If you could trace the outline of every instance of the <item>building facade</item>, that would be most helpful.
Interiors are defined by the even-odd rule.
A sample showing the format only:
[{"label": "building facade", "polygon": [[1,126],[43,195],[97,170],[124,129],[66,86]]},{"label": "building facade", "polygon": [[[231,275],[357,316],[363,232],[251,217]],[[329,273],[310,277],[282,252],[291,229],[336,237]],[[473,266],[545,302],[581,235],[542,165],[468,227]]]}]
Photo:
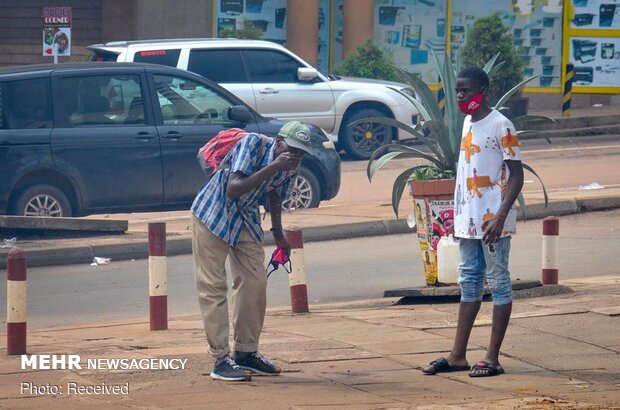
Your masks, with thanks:
[{"label": "building facade", "polygon": [[566,66],[571,62],[574,66],[573,106],[615,103],[620,93],[620,0],[496,0],[474,1],[444,0],[57,0],[53,1],[29,0],[0,0],[0,37],[1,41],[0,66],[52,62],[50,56],[42,53],[43,26],[42,7],[71,7],[70,56],[60,57],[60,61],[80,61],[89,59],[86,45],[117,40],[187,37],[218,37],[224,28],[239,28],[246,19],[263,31],[264,39],[281,43],[311,63],[327,71],[339,64],[363,42],[370,38],[394,59],[398,66],[420,74],[431,86],[436,80],[431,53],[455,52],[465,45],[467,33],[477,18],[497,12],[513,34],[515,47],[527,62],[525,76],[539,75],[526,90],[527,94],[536,95],[529,103],[534,106],[561,105]]}]

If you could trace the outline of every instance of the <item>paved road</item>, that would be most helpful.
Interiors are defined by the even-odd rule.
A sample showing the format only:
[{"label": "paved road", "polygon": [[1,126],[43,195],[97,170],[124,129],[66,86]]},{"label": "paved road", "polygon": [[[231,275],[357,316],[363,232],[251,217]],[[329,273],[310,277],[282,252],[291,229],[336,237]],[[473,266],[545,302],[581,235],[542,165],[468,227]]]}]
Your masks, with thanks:
[{"label": "paved road", "polygon": [[[148,269],[146,260],[117,262],[101,266],[77,265],[48,268],[30,268],[29,273],[29,328],[39,328],[54,325],[96,322],[119,319],[142,318],[148,317]],[[422,268],[417,249],[417,240],[413,234],[407,234],[306,244],[304,249],[308,276],[309,299],[311,304],[380,298],[386,289],[423,285]],[[561,217],[561,244],[560,275],[563,279],[620,274],[620,210]],[[519,234],[514,238],[511,264],[512,278],[529,279],[540,279],[541,259],[541,220],[518,224]],[[191,256],[169,257],[169,315],[198,313],[194,286]],[[284,271],[277,271],[269,280],[269,306],[290,306],[288,280]],[[4,299],[6,282],[0,280],[0,299]],[[269,255],[273,248],[267,248]]]},{"label": "paved road", "polygon": [[[524,156],[524,162],[533,167],[544,181],[551,199],[568,199],[584,193],[579,187],[589,185],[594,182],[609,188],[620,188],[620,179],[617,172],[609,172],[618,168],[620,161],[620,135],[607,135],[575,138],[554,138],[551,145],[540,139],[522,141]],[[343,160],[342,167],[341,189],[333,200],[321,203],[321,208],[339,207],[364,204],[390,205],[393,181],[403,170],[421,161],[412,159],[397,159],[390,162],[379,171],[371,183],[367,180],[366,171],[367,161],[355,161]],[[170,212],[150,212],[127,214],[108,214],[92,215],[87,218],[100,219],[117,219],[134,221],[177,220],[187,220],[187,211],[174,211]],[[532,174],[526,171],[524,191],[529,197],[536,196],[542,199],[541,186]],[[412,209],[410,196],[404,194],[400,206],[401,216],[406,216]],[[594,195],[599,191],[588,191]]]}]

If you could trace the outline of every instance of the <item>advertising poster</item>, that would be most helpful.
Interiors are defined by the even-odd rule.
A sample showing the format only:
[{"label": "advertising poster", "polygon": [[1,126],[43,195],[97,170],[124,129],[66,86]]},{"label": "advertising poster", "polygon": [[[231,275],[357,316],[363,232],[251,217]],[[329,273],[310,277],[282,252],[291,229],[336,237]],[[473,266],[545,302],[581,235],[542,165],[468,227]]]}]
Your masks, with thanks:
[{"label": "advertising poster", "polygon": [[[244,19],[248,20],[263,32],[263,40],[270,41],[285,45],[287,32],[287,0],[218,0],[216,6],[216,37],[224,37],[224,30],[240,29],[243,25]],[[333,54],[335,65],[341,61],[342,39],[342,31],[343,21],[342,16],[343,0],[319,0],[318,21],[317,66],[322,69],[328,71],[330,62],[330,48],[332,43],[336,47]],[[335,34],[335,41],[331,41],[331,19],[332,5],[335,5],[336,17],[337,21],[334,26]]]},{"label": "advertising poster", "polygon": [[454,200],[445,200],[443,201],[430,201],[431,221],[431,231],[429,237],[430,244],[433,250],[437,251],[437,245],[441,237],[446,235],[446,232],[452,228],[454,223]]},{"label": "advertising poster", "polygon": [[573,62],[574,68],[573,85],[585,86],[620,87],[620,38],[615,38],[605,37],[601,38],[595,37],[571,37],[569,45],[570,49],[569,59]]},{"label": "advertising poster", "polygon": [[535,1],[531,0],[490,0],[485,2],[485,7],[481,8],[477,2],[452,1],[451,46],[453,51],[461,49],[465,44],[468,32],[472,27],[477,18],[499,13],[504,25],[510,29],[513,35],[515,47],[525,60],[526,66],[524,73],[525,77],[540,75],[541,77],[529,83],[527,87],[560,87],[562,71],[562,0]]},{"label": "advertising poster", "polygon": [[398,0],[378,0],[375,4],[374,42],[391,54],[396,65],[414,73],[420,73],[426,82],[433,83],[437,81],[431,50],[442,54],[446,48],[446,24],[447,0],[420,0],[416,1]]},{"label": "advertising poster", "polygon": [[620,29],[620,0],[572,0],[573,10],[574,11],[570,22],[571,29]]},{"label": "advertising poster", "polygon": [[428,242],[424,241],[420,241],[420,250],[423,263],[424,271],[425,281],[428,286],[434,286],[437,280],[437,259],[435,250],[430,246]]},{"label": "advertising poster", "polygon": [[216,6],[216,28],[217,36],[220,37],[223,29],[228,29],[241,28],[245,19],[249,20],[254,26],[259,28],[263,33],[263,39],[265,40],[284,44],[286,37],[286,0],[218,0]]},{"label": "advertising poster", "polygon": [[72,11],[71,7],[43,7],[42,11],[43,21],[43,56],[54,56],[54,46],[56,46],[56,52],[58,56],[71,56],[71,23]]},{"label": "advertising poster", "polygon": [[426,203],[424,199],[414,199],[414,212],[416,220],[416,229],[418,237],[422,240],[428,240],[428,219],[427,217],[428,211]]}]

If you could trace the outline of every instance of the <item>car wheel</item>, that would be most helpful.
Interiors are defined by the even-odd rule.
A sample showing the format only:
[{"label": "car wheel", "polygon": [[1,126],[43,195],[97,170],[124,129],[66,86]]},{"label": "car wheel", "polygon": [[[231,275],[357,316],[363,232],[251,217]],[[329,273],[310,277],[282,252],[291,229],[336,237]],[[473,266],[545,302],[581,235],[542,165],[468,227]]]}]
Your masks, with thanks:
[{"label": "car wheel", "polygon": [[284,209],[288,210],[310,208],[315,208],[319,206],[321,195],[319,182],[309,169],[302,167],[293,185],[290,189],[290,194],[287,200],[284,201],[282,205]]},{"label": "car wheel", "polygon": [[381,146],[388,144],[392,141],[392,131],[390,126],[384,124],[374,123],[359,123],[353,126],[346,126],[353,122],[364,118],[385,116],[385,114],[375,109],[362,109],[354,113],[346,118],[341,140],[343,147],[348,154],[357,159],[369,159],[374,151]]},{"label": "car wheel", "polygon": [[13,213],[20,216],[35,216],[58,217],[68,217],[72,216],[72,212],[71,205],[66,195],[56,187],[45,184],[38,184],[26,189],[20,193],[14,203],[13,209]]}]

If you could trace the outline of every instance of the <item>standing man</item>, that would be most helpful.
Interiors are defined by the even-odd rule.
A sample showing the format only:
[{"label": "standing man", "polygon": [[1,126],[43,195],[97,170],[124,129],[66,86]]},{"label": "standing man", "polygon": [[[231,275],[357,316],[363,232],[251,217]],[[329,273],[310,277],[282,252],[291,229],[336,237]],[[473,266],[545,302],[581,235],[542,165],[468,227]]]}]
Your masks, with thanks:
[{"label": "standing man", "polygon": [[508,264],[511,235],[515,233],[517,215],[514,203],[523,185],[523,171],[521,163],[521,155],[514,125],[499,112],[489,107],[485,100],[489,87],[489,79],[484,70],[474,66],[460,72],[456,81],[456,97],[460,110],[467,115],[463,125],[461,150],[457,169],[456,192],[464,192],[454,217],[455,236],[459,238],[461,259],[459,282],[461,289],[461,299],[456,334],[451,352],[446,358],[439,358],[423,369],[424,374],[432,375],[441,372],[465,370],[470,369],[466,356],[467,345],[474,322],[481,305],[485,273],[494,300],[491,336],[485,357],[471,368],[469,376],[474,377],[496,376],[505,372],[499,362],[499,352],[508,325],[512,307],[512,290]]},{"label": "standing man", "polygon": [[[281,206],[288,190],[289,183],[296,178],[301,160],[305,153],[310,151],[310,129],[299,121],[290,121],[281,128],[276,138],[266,142],[257,134],[251,132],[237,143],[223,161],[218,170],[198,194],[191,208],[193,228],[193,254],[199,302],[210,353],[216,360],[210,376],[215,380],[238,381],[248,380],[248,372],[261,375],[278,375],[281,369],[259,353],[258,346],[265,314],[267,280],[264,265],[263,233],[260,220],[259,200],[263,194],[267,194],[269,199],[273,237],[277,245],[290,254],[290,246],[284,236],[281,223]],[[227,276],[224,263],[228,255],[233,282],[231,295],[234,347],[232,355],[229,345],[229,325],[227,295]]]}]

